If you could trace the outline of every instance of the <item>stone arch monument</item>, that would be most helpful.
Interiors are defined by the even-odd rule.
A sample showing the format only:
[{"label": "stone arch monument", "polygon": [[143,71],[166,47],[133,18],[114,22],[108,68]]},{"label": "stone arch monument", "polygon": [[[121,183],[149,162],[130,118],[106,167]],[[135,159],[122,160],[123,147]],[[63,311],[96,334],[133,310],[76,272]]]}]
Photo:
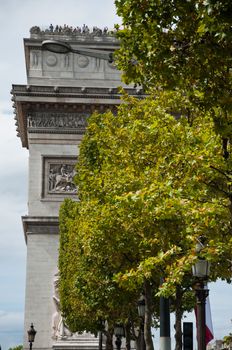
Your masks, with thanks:
[{"label": "stone arch monument", "polygon": [[[98,349],[98,339],[90,334],[74,335],[68,330],[61,317],[59,309],[59,297],[56,290],[59,236],[58,217],[59,207],[62,201],[68,196],[75,198],[78,190],[73,182],[74,168],[78,155],[78,147],[85,131],[88,116],[94,111],[104,112],[109,109],[116,111],[116,106],[121,103],[117,87],[123,85],[120,81],[120,73],[113,64],[97,58],[79,55],[71,53],[66,55],[50,53],[41,49],[41,42],[46,39],[55,39],[67,41],[75,48],[81,47],[112,51],[118,48],[119,44],[113,33],[106,28],[102,30],[95,27],[92,31],[86,26],[82,28],[62,28],[58,26],[50,26],[48,30],[43,31],[37,26],[31,29],[30,38],[24,39],[24,43],[27,78],[27,85],[12,85],[12,98],[18,135],[21,139],[22,147],[28,148],[29,160],[28,214],[22,217],[23,226],[27,250],[24,349],[28,348],[27,333],[28,326],[33,322],[37,331],[33,349],[48,350],[55,349],[79,349],[91,350]],[[133,94],[140,93],[133,88],[127,87],[128,93]]]}]

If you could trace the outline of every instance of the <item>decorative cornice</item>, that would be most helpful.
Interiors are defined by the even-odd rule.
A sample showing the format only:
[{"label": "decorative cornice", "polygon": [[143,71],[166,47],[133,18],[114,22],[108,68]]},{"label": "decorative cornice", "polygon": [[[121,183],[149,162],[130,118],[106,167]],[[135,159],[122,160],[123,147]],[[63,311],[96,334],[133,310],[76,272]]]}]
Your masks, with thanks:
[{"label": "decorative cornice", "polygon": [[27,243],[27,236],[30,234],[59,234],[59,224],[58,217],[44,216],[22,216],[22,220],[24,232],[25,240]]},{"label": "decorative cornice", "polygon": [[[61,96],[60,94],[57,100],[57,89],[54,87],[40,86],[36,86],[14,85],[12,91],[12,98],[17,130],[17,136],[21,137],[22,146],[28,148],[28,131],[33,133],[37,132],[44,133],[58,133],[56,134],[64,133],[83,134],[84,130],[76,130],[73,128],[53,128],[45,127],[46,120],[40,125],[38,125],[38,118],[36,119],[35,113],[57,113],[89,113],[87,114],[93,113],[93,108],[106,110],[106,108],[98,107],[89,104],[86,106],[83,102],[83,98],[81,92],[81,88],[75,89],[71,88],[71,93],[68,88],[62,88],[63,92]],[[67,98],[71,99],[71,102],[66,102]],[[78,102],[81,97],[82,103]],[[107,108],[111,108],[108,105]]]},{"label": "decorative cornice", "polygon": [[[83,134],[85,130],[82,117],[85,115],[85,123],[87,117],[91,115],[94,111],[101,113],[111,110],[116,113],[117,107],[121,102],[121,95],[118,89],[114,88],[78,87],[72,87],[64,86],[58,87],[54,86],[20,85],[13,85],[11,92],[16,123],[17,131],[23,146],[28,148],[28,132],[35,133],[78,134]],[[142,98],[145,96],[141,89],[128,88],[124,91],[130,95]],[[60,127],[60,119],[61,113],[64,120],[64,128]],[[41,115],[43,120],[39,119]],[[82,119],[82,125],[79,124]]]},{"label": "decorative cornice", "polygon": [[[116,99],[120,98],[121,94],[118,88],[112,88],[82,87],[57,86],[25,85],[16,85],[12,85],[12,89],[11,93],[13,96],[17,94],[19,96],[52,96],[67,97],[71,97],[92,98],[90,97]],[[143,95],[143,90],[140,88],[136,89],[134,88],[124,88],[125,92],[130,95]]]}]

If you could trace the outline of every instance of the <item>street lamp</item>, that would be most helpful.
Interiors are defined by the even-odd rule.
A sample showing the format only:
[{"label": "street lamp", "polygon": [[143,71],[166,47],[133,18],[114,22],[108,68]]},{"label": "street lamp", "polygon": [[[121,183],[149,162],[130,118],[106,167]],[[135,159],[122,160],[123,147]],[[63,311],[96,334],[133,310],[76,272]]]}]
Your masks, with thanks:
[{"label": "street lamp", "polygon": [[210,262],[204,259],[198,259],[194,265],[192,267],[192,272],[194,277],[203,281],[208,279],[210,271]]},{"label": "street lamp", "polygon": [[137,305],[138,309],[138,313],[139,317],[143,318],[144,320],[145,314],[145,298],[143,294],[142,293],[138,301]]},{"label": "street lamp", "polygon": [[30,345],[30,350],[32,350],[32,344],[34,341],[36,333],[37,333],[35,329],[34,328],[33,323],[31,323],[30,329],[27,331],[28,335],[28,341]]},{"label": "street lamp", "polygon": [[114,62],[113,57],[113,52],[101,51],[103,50],[88,49],[82,48],[74,49],[69,43],[61,41],[55,40],[46,40],[42,42],[42,49],[45,50],[55,53],[62,54],[66,54],[71,52],[74,53],[82,55],[87,56],[93,57],[101,59],[106,60],[110,63]]},{"label": "street lamp", "polygon": [[145,350],[146,348],[145,340],[144,335],[144,328],[145,310],[145,297],[142,293],[139,299],[137,304],[138,310],[138,314],[141,320],[140,325],[140,346],[141,350]]},{"label": "street lamp", "polygon": [[116,337],[115,345],[116,345],[117,350],[120,350],[121,349],[121,345],[122,343],[121,339],[124,335],[124,329],[123,325],[118,323],[118,324],[115,325],[114,329],[114,333]]},{"label": "street lamp", "polygon": [[197,332],[198,350],[206,350],[206,320],[205,309],[206,299],[209,293],[209,289],[205,289],[205,283],[208,279],[210,271],[210,264],[207,260],[203,259],[198,259],[192,267],[193,276],[196,278],[196,282],[194,288],[197,301]]}]

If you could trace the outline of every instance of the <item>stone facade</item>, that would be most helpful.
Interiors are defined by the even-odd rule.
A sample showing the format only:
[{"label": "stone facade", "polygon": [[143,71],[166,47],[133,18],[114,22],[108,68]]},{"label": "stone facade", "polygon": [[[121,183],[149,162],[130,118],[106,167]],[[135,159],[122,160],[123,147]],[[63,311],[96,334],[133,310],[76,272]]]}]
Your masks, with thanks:
[{"label": "stone facade", "polygon": [[[59,238],[58,215],[60,204],[68,196],[78,200],[78,190],[73,181],[75,170],[74,166],[78,158],[78,148],[87,124],[87,119],[94,111],[103,112],[109,109],[115,112],[121,98],[116,87],[123,84],[120,81],[120,73],[113,64],[91,57],[71,54],[67,55],[52,54],[41,49],[41,44],[44,39],[51,39],[51,35],[56,39],[57,33],[44,32],[33,29],[30,38],[24,40],[27,76],[27,85],[12,85],[13,104],[18,135],[21,139],[22,146],[27,148],[29,152],[29,171],[28,214],[22,218],[27,250],[27,265],[25,311],[25,331],[24,348],[28,349],[27,332],[32,321],[37,332],[33,349],[49,350],[54,349],[80,349],[93,350],[98,348],[98,339],[89,334],[73,335],[65,327],[59,313],[59,298],[56,292],[57,266]],[[81,47],[113,51],[118,48],[118,43],[114,36],[71,33],[59,33],[59,40],[66,40],[76,48]],[[139,94],[142,92],[129,87],[125,87],[130,94]]]}]

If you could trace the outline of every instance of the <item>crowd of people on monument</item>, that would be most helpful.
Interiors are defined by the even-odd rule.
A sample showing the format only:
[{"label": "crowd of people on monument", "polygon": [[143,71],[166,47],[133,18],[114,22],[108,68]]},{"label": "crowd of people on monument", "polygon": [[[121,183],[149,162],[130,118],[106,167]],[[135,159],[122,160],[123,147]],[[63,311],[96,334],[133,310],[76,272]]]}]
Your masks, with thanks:
[{"label": "crowd of people on monument", "polygon": [[111,35],[115,34],[114,30],[109,31],[107,26],[102,29],[96,26],[91,27],[93,28],[88,27],[85,23],[82,27],[77,26],[75,27],[64,24],[63,26],[56,25],[50,24],[50,25],[47,29],[43,30],[39,27],[35,26],[30,29],[30,33],[33,34],[45,33],[50,34],[66,34],[87,35],[89,34],[98,36]]}]

